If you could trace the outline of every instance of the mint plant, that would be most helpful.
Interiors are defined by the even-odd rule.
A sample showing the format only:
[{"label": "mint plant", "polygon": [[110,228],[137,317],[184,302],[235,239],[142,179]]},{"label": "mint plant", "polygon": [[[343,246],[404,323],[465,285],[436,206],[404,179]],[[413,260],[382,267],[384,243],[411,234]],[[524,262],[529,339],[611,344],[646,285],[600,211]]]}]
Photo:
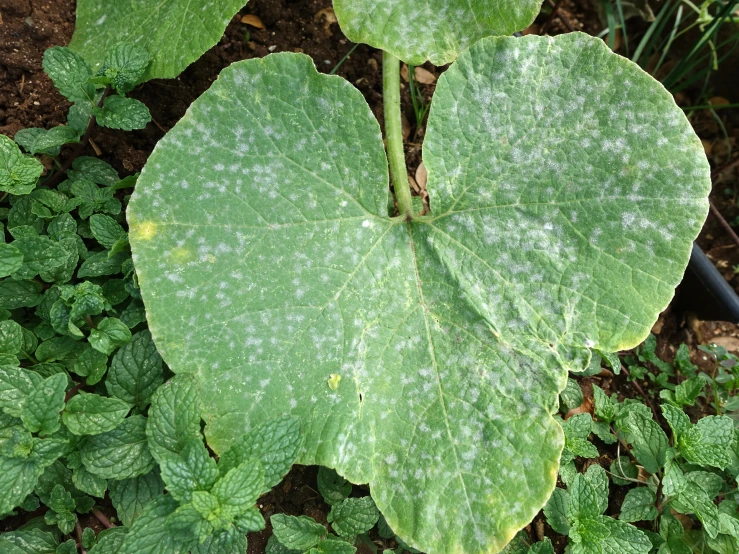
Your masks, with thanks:
[{"label": "mint plant", "polygon": [[[594,349],[607,355],[640,343],[674,292],[707,209],[708,166],[699,141],[669,94],[633,64],[611,53],[601,41],[580,35],[483,39],[462,54],[438,81],[422,155],[429,174],[430,214],[418,215],[409,191],[400,131],[398,58],[384,56],[387,156],[376,120],[359,92],[340,78],[320,75],[306,56],[279,54],[231,65],[158,146],[141,175],[129,212],[129,235],[153,338],[172,371],[199,376],[208,445],[220,454],[234,444],[233,428],[248,428],[288,412],[303,421],[306,439],[297,461],[331,467],[352,483],[370,483],[372,496],[389,525],[411,546],[427,552],[501,550],[546,502],[554,487],[564,436],[553,416],[569,370],[586,371]],[[388,199],[388,164],[393,178],[394,199]],[[453,505],[456,517],[441,517]]]},{"label": "mint plant", "polygon": [[[596,421],[588,413],[572,417],[564,424],[566,443],[560,475],[568,490],[556,489],[544,510],[548,522],[555,531],[569,536],[571,547],[585,554],[615,551],[648,553],[655,547],[661,552],[691,552],[691,548],[700,543],[715,552],[732,552],[739,548],[739,523],[736,500],[736,478],[739,473],[737,431],[731,419],[725,416],[705,416],[694,424],[680,406],[693,403],[664,403],[660,413],[671,429],[671,437],[666,434],[648,407],[638,401],[618,402],[593,385]],[[584,474],[579,474],[570,460],[574,457],[593,458],[599,455],[598,449],[587,439],[592,432],[608,445],[618,441],[623,449],[607,471],[596,465],[591,465]],[[608,474],[617,486],[631,486],[621,504],[618,520],[604,515],[608,499]],[[700,529],[685,528],[675,514],[683,514],[700,522]],[[651,522],[651,531],[636,529],[628,523]],[[701,391],[691,394],[693,402]],[[676,391],[672,399],[682,394]]]},{"label": "mint plant", "polygon": [[220,0],[216,2],[204,0],[166,0],[148,4],[133,0],[120,0],[102,3],[94,0],[80,0],[77,4],[77,16],[74,34],[69,47],[79,54],[95,68],[106,67],[105,52],[122,43],[133,44],[151,53],[153,57],[151,65],[147,68],[141,80],[159,78],[174,78],[220,40],[231,18],[246,4],[244,0]]}]

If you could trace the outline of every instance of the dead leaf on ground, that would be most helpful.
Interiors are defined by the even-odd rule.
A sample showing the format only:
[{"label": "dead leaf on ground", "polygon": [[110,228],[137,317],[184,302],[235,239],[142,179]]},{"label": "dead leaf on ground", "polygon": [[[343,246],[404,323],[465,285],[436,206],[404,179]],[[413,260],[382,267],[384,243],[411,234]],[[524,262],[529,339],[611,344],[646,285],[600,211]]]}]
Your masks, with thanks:
[{"label": "dead leaf on ground", "polygon": [[258,16],[252,14],[248,14],[241,17],[241,23],[243,23],[259,29],[265,29],[266,27],[262,21]]},{"label": "dead leaf on ground", "polygon": [[414,71],[416,82],[423,84],[433,84],[436,80],[436,76],[429,71],[421,67],[416,67]]},{"label": "dead leaf on ground", "polygon": [[400,70],[400,75],[402,79],[406,82],[409,82],[409,69],[407,65],[406,64],[402,64],[402,66]]},{"label": "dead leaf on ground", "polygon": [[714,343],[725,348],[729,351],[734,352],[739,352],[739,338],[731,336],[723,336],[719,337],[716,337],[710,340]]},{"label": "dead leaf on ground", "polygon": [[415,175],[415,179],[417,183],[420,188],[425,189],[427,183],[428,175],[427,171],[423,162],[421,162],[416,171]]},{"label": "dead leaf on ground", "polygon": [[330,27],[333,23],[338,23],[336,16],[332,7],[328,7],[318,11],[314,16],[314,21],[319,21],[323,16],[324,20],[324,30],[328,36],[332,34]]}]

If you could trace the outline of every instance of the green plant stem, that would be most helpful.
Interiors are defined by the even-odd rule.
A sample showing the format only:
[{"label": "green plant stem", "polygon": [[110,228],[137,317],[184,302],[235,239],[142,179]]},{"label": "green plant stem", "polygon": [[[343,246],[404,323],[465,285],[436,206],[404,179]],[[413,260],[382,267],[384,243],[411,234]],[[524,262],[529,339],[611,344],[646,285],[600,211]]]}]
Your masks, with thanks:
[{"label": "green plant stem", "polygon": [[413,215],[411,193],[408,178],[403,145],[400,103],[400,64],[398,58],[387,52],[383,52],[383,93],[386,145],[391,176],[400,215],[409,218]]}]

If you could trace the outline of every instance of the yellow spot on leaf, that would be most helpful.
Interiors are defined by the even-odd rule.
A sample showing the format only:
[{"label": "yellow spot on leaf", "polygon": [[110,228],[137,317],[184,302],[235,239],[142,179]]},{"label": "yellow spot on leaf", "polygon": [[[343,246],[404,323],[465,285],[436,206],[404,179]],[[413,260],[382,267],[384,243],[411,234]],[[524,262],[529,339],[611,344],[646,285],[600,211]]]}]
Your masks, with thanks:
[{"label": "yellow spot on leaf", "polygon": [[194,256],[192,250],[182,247],[176,247],[171,251],[169,256],[174,263],[182,264],[192,260]]},{"label": "yellow spot on leaf", "polygon": [[136,238],[143,240],[150,240],[156,235],[157,227],[156,223],[150,222],[145,221],[135,226],[132,231]]},{"label": "yellow spot on leaf", "polygon": [[331,390],[337,390],[342,377],[338,374],[331,374],[329,379],[328,380],[328,385]]}]

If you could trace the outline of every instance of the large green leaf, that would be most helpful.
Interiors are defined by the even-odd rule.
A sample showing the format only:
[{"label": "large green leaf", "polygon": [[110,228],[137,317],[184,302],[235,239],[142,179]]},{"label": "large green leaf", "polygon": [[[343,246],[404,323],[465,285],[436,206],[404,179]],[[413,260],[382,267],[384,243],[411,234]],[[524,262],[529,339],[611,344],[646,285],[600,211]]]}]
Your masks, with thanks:
[{"label": "large green leaf", "polygon": [[428,60],[437,66],[453,62],[462,51],[483,37],[512,34],[530,25],[540,10],[542,0],[428,0],[421,2],[414,0],[334,0],[334,9],[342,30],[351,41],[366,43],[389,52],[408,63],[418,65]]},{"label": "large green leaf", "polygon": [[70,48],[78,52],[96,69],[101,66],[109,50],[121,44],[134,44],[144,48],[153,58],[142,80],[175,77],[220,40],[229,22],[236,12],[244,6],[246,0],[160,0],[153,2],[146,0],[117,0],[113,2],[101,2],[97,0],[78,0],[76,25]]},{"label": "large green leaf", "polygon": [[413,546],[429,553],[498,551],[546,503],[555,483],[564,436],[553,417],[569,369],[587,367],[590,347],[609,352],[639,344],[671,297],[707,211],[708,167],[701,145],[669,94],[635,65],[611,53],[601,41],[577,34],[554,38],[488,39],[479,42],[445,73],[438,84],[424,150],[433,215],[409,222],[387,216],[387,163],[378,126],[361,94],[342,79],[318,74],[308,57],[285,53],[230,66],[156,148],[140,178],[128,212],[132,250],[153,336],[169,368],[199,375],[208,444],[222,454],[244,431],[286,412],[303,418],[305,442],[298,462],[332,467],[355,484],[366,482],[389,525]]}]

